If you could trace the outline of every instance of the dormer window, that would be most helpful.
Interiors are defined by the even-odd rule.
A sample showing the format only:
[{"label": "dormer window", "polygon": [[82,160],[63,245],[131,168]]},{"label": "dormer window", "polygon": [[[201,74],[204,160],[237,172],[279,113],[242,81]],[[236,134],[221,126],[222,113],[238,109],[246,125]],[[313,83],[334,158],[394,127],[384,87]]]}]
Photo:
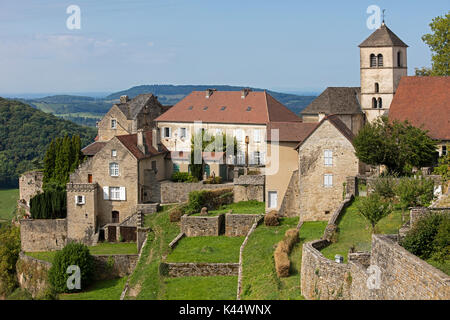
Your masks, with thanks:
[{"label": "dormer window", "polygon": [[247,112],[250,111],[251,111],[251,107],[249,105],[246,110]]},{"label": "dormer window", "polygon": [[226,106],[222,106],[220,110],[223,111],[226,109]]},{"label": "dormer window", "polygon": [[115,119],[111,119],[111,129],[117,129],[117,120]]},{"label": "dormer window", "polygon": [[377,58],[378,62],[378,67],[383,67],[383,55],[381,54],[379,54]]},{"label": "dormer window", "polygon": [[188,109],[189,110],[193,110],[193,106],[189,106]]},{"label": "dormer window", "polygon": [[205,111],[209,108],[206,106],[205,106],[203,107],[203,111]]}]

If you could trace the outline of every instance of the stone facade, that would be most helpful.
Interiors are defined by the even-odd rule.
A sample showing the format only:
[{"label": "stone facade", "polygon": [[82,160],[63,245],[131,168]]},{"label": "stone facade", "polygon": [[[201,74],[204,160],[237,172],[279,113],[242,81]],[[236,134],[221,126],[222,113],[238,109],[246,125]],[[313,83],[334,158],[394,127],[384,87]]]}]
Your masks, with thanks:
[{"label": "stone facade", "polygon": [[94,276],[95,280],[104,280],[124,277],[132,273],[138,261],[138,255],[128,255],[125,254],[121,255],[94,255]]},{"label": "stone facade", "polygon": [[254,223],[261,217],[261,215],[247,214],[234,214],[227,213],[225,216],[225,236],[246,236]]},{"label": "stone facade", "polygon": [[233,180],[234,185],[233,189],[234,193],[234,202],[246,201],[255,200],[260,202],[264,202],[265,179],[265,175],[241,175]]},{"label": "stone facade", "polygon": [[43,187],[43,171],[33,170],[35,171],[30,171],[25,173],[20,176],[19,181],[19,199],[21,200],[29,207],[30,203],[30,199],[34,197],[37,193],[43,192],[42,185]]},{"label": "stone facade", "polygon": [[40,219],[36,220],[32,219],[24,219],[20,221],[21,250],[27,252],[51,251],[63,249],[67,241],[67,223],[66,219]]},{"label": "stone facade", "polygon": [[[372,253],[353,253],[348,256],[349,264],[338,263],[324,257],[320,250],[330,243],[326,240],[317,240],[303,244],[301,274],[301,284],[302,294],[308,299],[333,299],[368,300],[450,300],[450,277],[409,252],[397,244],[396,236],[382,235],[372,235]],[[367,284],[375,275],[369,266],[376,266],[380,272],[379,288],[369,289]]]},{"label": "stone facade", "polygon": [[218,236],[223,233],[223,225],[225,214],[219,214],[221,215],[210,217],[193,216],[183,215],[180,221],[180,226],[181,232],[185,234],[187,237],[202,236]]},{"label": "stone facade", "polygon": [[[288,217],[299,216],[299,209],[300,205],[299,198],[300,200],[299,189],[299,177],[298,170],[293,171],[287,188],[278,211],[278,215],[281,217]],[[267,207],[267,202],[266,205]]]},{"label": "stone facade", "polygon": [[[358,175],[360,168],[360,163],[355,154],[354,148],[351,142],[329,121],[325,121],[299,146],[299,191],[300,219],[305,221],[310,220],[328,220],[333,212],[338,208],[345,195],[344,184],[348,176],[353,176]],[[332,156],[331,165],[325,163],[325,151],[332,151]],[[325,184],[325,175],[332,178],[330,186]]]},{"label": "stone facade", "polygon": [[171,277],[177,277],[200,276],[237,276],[238,272],[239,264],[237,263],[161,263],[160,270],[162,274]]}]

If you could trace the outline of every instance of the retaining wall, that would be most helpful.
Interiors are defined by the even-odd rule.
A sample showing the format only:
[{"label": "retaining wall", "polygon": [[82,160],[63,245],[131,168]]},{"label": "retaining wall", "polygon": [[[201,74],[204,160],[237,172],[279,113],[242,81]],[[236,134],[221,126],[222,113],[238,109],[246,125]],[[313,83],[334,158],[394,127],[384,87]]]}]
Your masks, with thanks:
[{"label": "retaining wall", "polygon": [[225,236],[246,236],[249,231],[254,223],[261,217],[261,215],[249,214],[233,214],[227,213],[225,216]]},{"label": "retaining wall", "polygon": [[21,246],[21,250],[27,252],[52,251],[61,249],[65,246],[67,239],[67,223],[66,219],[24,219],[20,221]]},{"label": "retaining wall", "polygon": [[165,204],[168,203],[179,203],[188,201],[189,193],[193,191],[206,189],[207,190],[215,189],[232,188],[234,184],[203,184],[203,182],[194,183],[174,182],[169,181],[161,182],[161,203]]},{"label": "retaining wall", "polygon": [[211,217],[203,216],[189,216],[185,214],[181,217],[180,222],[180,228],[182,233],[189,237],[198,236],[217,236],[223,233],[223,226],[224,214],[219,214],[221,215]]},{"label": "retaining wall", "polygon": [[160,263],[160,270],[161,274],[166,276],[173,277],[202,276],[233,276],[238,274],[239,263]]}]

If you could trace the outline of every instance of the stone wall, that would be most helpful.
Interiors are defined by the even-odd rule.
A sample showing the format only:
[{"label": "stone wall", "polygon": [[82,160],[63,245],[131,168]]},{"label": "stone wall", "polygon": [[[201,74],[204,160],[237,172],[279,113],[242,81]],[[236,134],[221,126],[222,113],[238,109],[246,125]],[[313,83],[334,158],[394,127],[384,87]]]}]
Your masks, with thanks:
[{"label": "stone wall", "polygon": [[423,208],[417,207],[419,208],[412,208],[410,211],[410,226],[413,226],[417,221],[426,216],[432,214],[450,214],[450,208]]},{"label": "stone wall", "polygon": [[30,201],[36,194],[43,191],[42,187],[43,185],[43,171],[39,171],[35,170],[36,171],[30,171],[23,174],[19,177],[19,199],[24,201],[29,208]]},{"label": "stone wall", "polygon": [[238,263],[160,263],[160,270],[161,274],[171,277],[203,276],[231,276],[238,275],[238,271],[239,265]]},{"label": "stone wall", "polygon": [[[353,253],[348,256],[348,264],[337,263],[324,257],[320,250],[330,243],[326,240],[317,240],[303,244],[301,272],[301,288],[303,296],[308,299],[390,300],[450,300],[450,277],[409,252],[396,243],[396,235],[372,235],[372,253]],[[368,267],[378,268],[380,272],[379,288],[369,289],[367,284],[369,279],[375,275]]]},{"label": "stone wall", "polygon": [[123,277],[132,273],[138,261],[138,255],[128,255],[125,254],[121,255],[94,255],[94,280],[103,280],[110,279],[119,278]]},{"label": "stone wall", "polygon": [[211,217],[195,216],[189,216],[185,214],[181,217],[180,224],[180,228],[182,233],[189,237],[198,236],[217,236],[223,233],[223,226],[224,214],[219,214],[221,215]]},{"label": "stone wall", "polygon": [[67,239],[67,226],[66,219],[24,219],[20,221],[21,246],[21,250],[27,252],[52,251],[61,249],[65,246]]},{"label": "stone wall", "polygon": [[254,223],[261,217],[261,215],[249,214],[233,214],[227,213],[225,217],[225,236],[246,236],[249,231]]},{"label": "stone wall", "polygon": [[136,209],[136,211],[140,211],[144,214],[149,214],[156,213],[158,209],[159,205],[158,203],[149,203],[147,204],[137,204]]},{"label": "stone wall", "polygon": [[284,217],[288,217],[299,216],[299,179],[298,170],[293,171],[293,172],[284,197],[280,206],[278,213],[279,216]]},{"label": "stone wall", "polygon": [[161,184],[161,204],[172,203],[180,203],[188,201],[188,197],[190,192],[198,190],[207,189],[209,190],[214,189],[231,188],[234,184],[203,184],[203,182],[193,183],[176,182],[168,181],[162,181]]},{"label": "stone wall", "polygon": [[265,179],[264,175],[242,175],[234,179],[234,189],[233,187],[234,195],[234,202],[246,201],[255,200],[261,202],[265,201],[264,200],[265,187],[264,189]]},{"label": "stone wall", "polygon": [[18,260],[16,264],[16,269],[17,279],[20,287],[28,291],[32,296],[34,298],[41,296],[49,286],[47,275],[48,271],[51,267],[51,263],[33,258],[26,255],[22,252],[20,252]]}]

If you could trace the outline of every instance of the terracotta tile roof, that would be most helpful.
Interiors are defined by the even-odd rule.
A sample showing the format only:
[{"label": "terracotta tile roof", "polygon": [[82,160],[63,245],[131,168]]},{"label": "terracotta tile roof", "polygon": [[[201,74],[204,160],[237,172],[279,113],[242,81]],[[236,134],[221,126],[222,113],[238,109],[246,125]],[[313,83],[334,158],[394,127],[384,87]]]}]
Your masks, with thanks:
[{"label": "terracotta tile roof", "polygon": [[190,122],[199,121],[213,123],[263,124],[266,124],[272,121],[302,121],[299,117],[282,104],[265,92],[254,92],[250,91],[245,98],[241,98],[241,91],[214,91],[208,99],[204,91],[194,91],[163,114],[158,117],[155,121],[166,122]]},{"label": "terracotta tile roof", "polygon": [[89,156],[93,156],[103,148],[106,144],[106,142],[94,142],[92,143],[81,150],[84,155]]},{"label": "terracotta tile roof", "polygon": [[408,122],[414,126],[422,128],[429,131],[429,136],[434,139],[439,140],[450,140],[450,77],[415,77],[403,77],[400,82],[389,111],[389,120],[396,120],[403,121],[408,120]]},{"label": "terracotta tile roof", "polygon": [[359,87],[328,87],[312,102],[301,112],[302,115],[324,113],[327,115],[336,114],[361,114],[362,111],[359,100],[361,91]]},{"label": "terracotta tile roof", "polygon": [[359,47],[391,47],[395,46],[400,47],[409,47],[383,23],[381,26],[359,45]]},{"label": "terracotta tile roof", "polygon": [[126,135],[116,136],[117,139],[135,156],[138,160],[168,152],[166,148],[161,144],[161,151],[159,151],[152,146],[152,131],[147,131],[143,133],[145,134],[144,142],[146,146],[147,153],[145,154],[138,148],[137,143],[137,134]]},{"label": "terracotta tile roof", "polygon": [[[295,149],[298,149],[315,131],[318,128],[326,121],[328,121],[340,131],[343,135],[345,137],[353,144],[353,140],[355,137],[351,130],[341,121],[338,115],[331,115],[327,116],[319,122],[313,130],[309,133],[307,137],[297,145]],[[334,137],[330,137],[331,140]]]},{"label": "terracotta tile roof", "polygon": [[267,141],[272,141],[271,132],[272,129],[279,129],[279,142],[301,142],[317,127],[318,123],[289,122],[271,122],[267,129]]}]

